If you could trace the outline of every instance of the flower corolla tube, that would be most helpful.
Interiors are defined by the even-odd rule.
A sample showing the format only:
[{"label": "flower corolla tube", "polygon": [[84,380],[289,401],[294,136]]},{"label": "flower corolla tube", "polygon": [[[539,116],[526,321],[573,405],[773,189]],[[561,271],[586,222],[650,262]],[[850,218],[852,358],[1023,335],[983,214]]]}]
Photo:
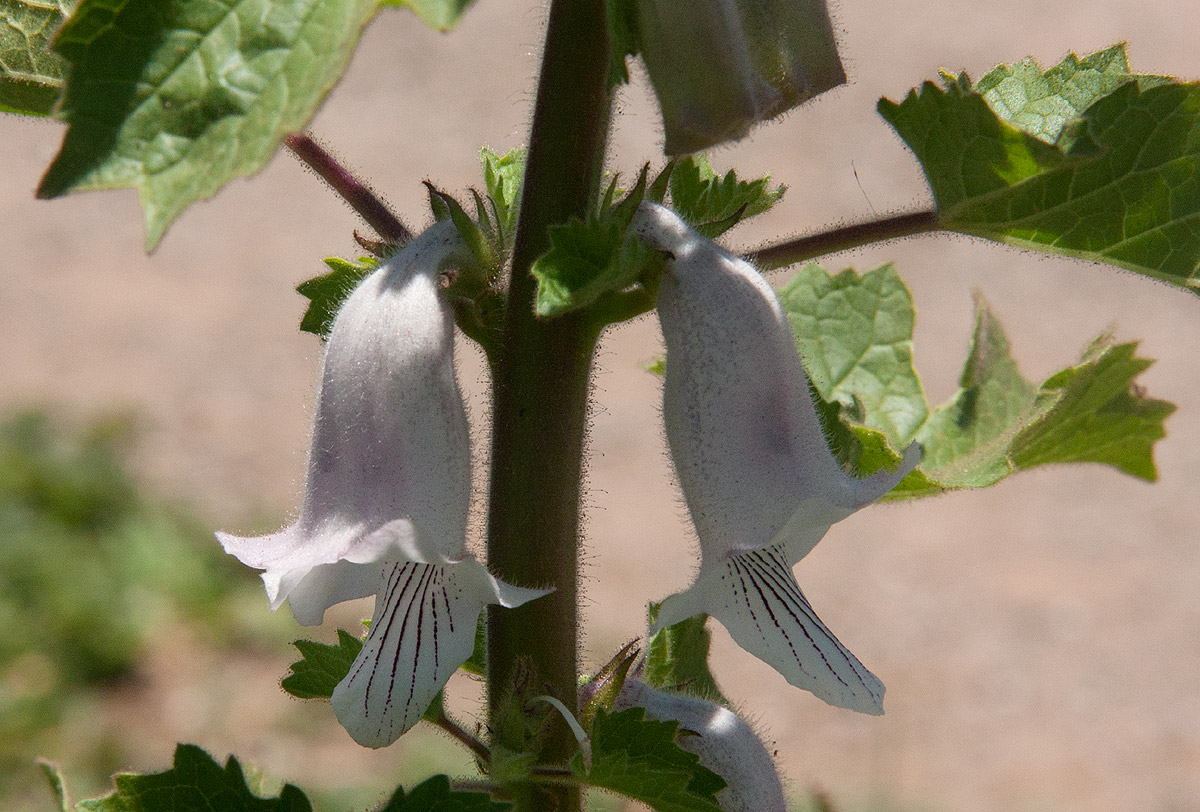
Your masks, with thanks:
[{"label": "flower corolla tube", "polygon": [[897,471],[856,478],[846,473],[832,455],[810,394],[810,387],[785,316],[772,289],[753,267],[688,227],[676,214],[657,204],[643,203],[634,222],[636,233],[667,256],[658,296],[658,313],[666,347],[663,410],[668,445],[686,503],[698,535],[703,558],[693,586],[663,601],[653,631],[704,612],[718,619],[740,646],[777,669],[790,682],[831,704],[873,714],[882,713],[883,684],[846,649],[819,619],[797,584],[791,568],[811,550],[833,524],[888,493],[920,461],[920,446],[909,446]]},{"label": "flower corolla tube", "polygon": [[754,124],[774,117],[823,92],[846,82],[825,0],[638,0],[636,7],[638,46],[662,111],[666,140],[664,150],[670,156],[703,150],[723,142],[744,137]]},{"label": "flower corolla tube", "polygon": [[320,625],[326,609],[339,602],[377,595],[371,626],[361,651],[331,697],[336,717],[358,743],[371,747],[387,746],[418,721],[450,676],[472,654],[479,614],[487,603],[514,607],[549,592],[512,586],[496,579],[466,551],[465,538],[471,496],[470,443],[465,408],[453,368],[453,321],[438,291],[439,270],[467,252],[453,224],[446,220],[429,228],[360,284],[340,308],[328,339],[303,502],[298,520],[280,532],[251,539],[216,533],[224,549],[249,566],[260,569],[273,610],[287,600],[299,624]]},{"label": "flower corolla tube", "polygon": [[787,807],[781,783],[771,754],[749,724],[731,710],[703,699],[657,690],[631,676],[625,681],[613,707],[618,710],[634,707],[644,707],[648,719],[678,722],[680,730],[689,733],[678,737],[679,746],[699,757],[700,764],[718,774],[728,785],[715,796],[722,812],[786,812]]}]

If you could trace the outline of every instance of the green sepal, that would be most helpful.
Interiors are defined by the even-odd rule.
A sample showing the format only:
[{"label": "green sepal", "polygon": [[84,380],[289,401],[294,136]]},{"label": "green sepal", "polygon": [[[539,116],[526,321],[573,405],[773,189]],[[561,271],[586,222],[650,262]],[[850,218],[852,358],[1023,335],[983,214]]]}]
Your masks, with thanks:
[{"label": "green sepal", "polygon": [[718,236],[744,220],[767,211],[782,198],[786,188],[780,185],[771,187],[769,176],[749,181],[741,180],[732,168],[723,176],[716,175],[705,155],[699,154],[677,159],[668,176],[672,208],[698,232],[711,239]]},{"label": "green sepal", "polygon": [[726,787],[726,782],[718,775],[700,764],[698,756],[683,749],[677,744],[678,722],[645,720],[645,708],[635,707],[614,714],[598,709],[591,730],[592,767],[586,770],[582,753],[578,752],[570,759],[570,769],[580,782],[617,793],[647,804],[659,812],[721,812],[714,795]]},{"label": "green sepal", "polygon": [[300,330],[323,338],[327,338],[340,307],[362,281],[379,267],[379,259],[375,257],[361,257],[356,262],[334,257],[322,260],[331,269],[330,273],[303,282],[296,288],[297,292],[309,299],[310,303],[300,323]]},{"label": "green sepal", "polygon": [[584,731],[590,731],[598,710],[611,711],[623,687],[629,671],[640,652],[639,641],[635,639],[624,646],[594,675],[581,687],[580,693],[581,705],[579,715],[579,722]]},{"label": "green sepal", "polygon": [[262,798],[255,795],[247,784],[244,772],[236,758],[230,756],[223,768],[203,750],[193,745],[179,744],[175,751],[172,770],[146,775],[123,773],[114,776],[116,791],[102,798],[82,801],[75,807],[82,812],[178,812],[182,810],[218,810],[222,812],[312,812],[312,806],[302,791],[290,784],[285,785],[277,798]]},{"label": "green sepal", "polygon": [[[435,197],[445,205],[449,218],[454,224],[475,262],[476,267],[470,270],[473,276],[478,276],[478,283],[485,287],[487,283],[487,279],[498,264],[499,258],[492,240],[481,225],[468,215],[460,203],[452,196],[435,188],[430,182],[424,181],[430,193],[431,205]],[[460,272],[459,281],[463,282],[466,274]],[[481,211],[481,215],[486,219],[486,212]]]},{"label": "green sepal", "polygon": [[497,219],[507,247],[511,247],[516,228],[526,160],[526,149],[522,147],[511,150],[502,156],[485,147],[481,150],[480,157],[485,187],[495,209]]}]

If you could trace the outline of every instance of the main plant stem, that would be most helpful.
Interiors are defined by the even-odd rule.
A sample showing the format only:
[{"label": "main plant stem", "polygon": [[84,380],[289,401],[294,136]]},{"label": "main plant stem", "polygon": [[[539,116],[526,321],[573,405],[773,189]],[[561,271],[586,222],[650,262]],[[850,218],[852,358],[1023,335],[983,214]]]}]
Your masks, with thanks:
[{"label": "main plant stem", "polygon": [[[608,57],[604,0],[552,0],[529,147],[503,334],[493,366],[494,390],[488,540],[488,565],[499,578],[525,586],[553,586],[556,592],[514,610],[490,608],[488,627],[489,718],[493,735],[507,736],[504,700],[516,677],[525,673],[534,693],[549,693],[573,708],[576,704],[577,646],[577,577],[580,494],[589,373],[597,332],[581,320],[569,316],[543,321],[534,317],[535,282],[528,269],[549,246],[548,227],[585,213],[599,188],[611,100],[606,88]],[[578,790],[568,785],[519,791],[520,812],[574,812],[580,805]],[[538,755],[543,764],[563,764],[577,746],[567,724],[551,718]]]}]

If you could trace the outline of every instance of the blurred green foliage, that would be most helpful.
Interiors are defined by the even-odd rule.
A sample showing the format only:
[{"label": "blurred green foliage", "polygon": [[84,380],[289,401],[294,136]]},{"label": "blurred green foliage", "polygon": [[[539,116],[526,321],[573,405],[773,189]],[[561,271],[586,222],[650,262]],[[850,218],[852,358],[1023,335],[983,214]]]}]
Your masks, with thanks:
[{"label": "blurred green foliage", "polygon": [[100,420],[80,429],[68,430],[41,412],[27,411],[0,420],[0,629],[0,785],[0,801],[30,778],[33,758],[41,748],[54,749],[55,730],[72,708],[86,707],[97,695],[135,673],[139,653],[151,634],[187,622],[227,641],[237,628],[227,600],[232,590],[254,588],[254,575],[223,555],[207,529],[185,509],[143,493],[123,463],[133,433],[129,419]]}]

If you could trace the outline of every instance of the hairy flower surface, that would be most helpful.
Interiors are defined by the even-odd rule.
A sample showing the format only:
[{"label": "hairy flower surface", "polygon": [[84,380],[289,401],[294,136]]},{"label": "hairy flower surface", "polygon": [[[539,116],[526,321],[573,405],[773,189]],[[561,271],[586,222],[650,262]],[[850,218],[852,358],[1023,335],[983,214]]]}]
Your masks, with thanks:
[{"label": "hairy flower surface", "polygon": [[785,812],[786,804],[782,786],[771,754],[750,726],[737,714],[717,704],[701,699],[655,689],[632,677],[625,680],[614,707],[619,710],[631,707],[645,707],[647,718],[662,721],[677,721],[682,734],[678,738],[679,746],[697,755],[702,765],[721,776],[728,786],[716,795],[718,803],[723,812]]},{"label": "hairy flower surface", "polygon": [[452,673],[472,654],[479,614],[488,602],[514,607],[548,592],[511,586],[494,578],[464,548],[470,499],[470,442],[464,403],[453,372],[453,321],[437,290],[439,270],[467,251],[453,225],[448,221],[434,225],[363,281],[341,307],[329,335],[309,463],[307,488],[298,520],[280,532],[252,539],[217,533],[223,548],[251,567],[260,569],[273,610],[286,599],[301,625],[320,625],[327,607],[348,600],[377,595],[370,632],[356,661],[332,695],[334,714],[358,743],[373,747],[387,746],[418,721]]},{"label": "hairy flower surface", "polygon": [[845,473],[828,447],[792,333],[772,289],[752,266],[690,229],[677,215],[662,206],[643,202],[634,225],[637,233],[668,256],[658,295],[658,313],[666,345],[663,409],[667,439],[683,493],[699,538],[703,561],[693,586],[663,601],[654,630],[706,612],[720,621],[739,645],[774,667],[792,684],[809,690],[828,703],[868,713],[882,713],[883,685],[824,626],[797,585],[790,568],[810,551],[833,524],[889,492],[917,464],[921,452],[916,444],[907,449],[899,469],[859,479]]},{"label": "hairy flower surface", "polygon": [[744,137],[753,125],[776,116],[818,94],[846,82],[824,0],[639,0],[636,10],[640,50],[663,113],[667,155],[678,155],[706,149],[719,143]]}]

